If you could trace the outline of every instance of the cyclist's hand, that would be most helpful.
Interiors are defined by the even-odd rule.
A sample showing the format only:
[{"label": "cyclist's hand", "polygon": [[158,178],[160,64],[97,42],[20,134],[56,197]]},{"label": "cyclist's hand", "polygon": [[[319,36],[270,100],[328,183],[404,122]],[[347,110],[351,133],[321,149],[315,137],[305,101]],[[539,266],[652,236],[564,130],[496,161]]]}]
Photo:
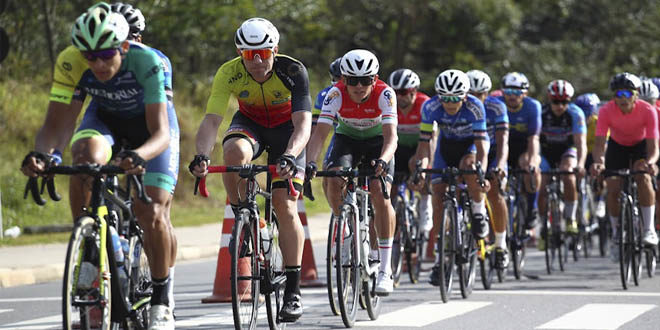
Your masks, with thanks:
[{"label": "cyclist's hand", "polygon": [[387,175],[389,168],[388,163],[383,160],[379,158],[380,159],[375,159],[371,161],[371,166],[374,166],[375,176],[383,176]]},{"label": "cyclist's hand", "polygon": [[46,170],[49,166],[54,165],[59,165],[61,162],[61,155],[57,152],[53,155],[35,151],[32,151],[26,155],[21,165],[21,170],[24,175],[31,177],[37,177]]},{"label": "cyclist's hand", "polygon": [[576,167],[575,169],[576,175],[576,179],[579,180],[583,179],[586,175],[586,171],[584,167]]},{"label": "cyclist's hand", "polygon": [[194,176],[199,177],[205,177],[208,173],[208,166],[210,165],[210,161],[209,157],[203,154],[197,154],[188,166],[189,170]]},{"label": "cyclist's hand", "polygon": [[283,179],[291,179],[296,175],[297,171],[296,162],[296,158],[292,155],[288,154],[284,154],[278,158],[276,162],[277,166],[278,175]]},{"label": "cyclist's hand", "polygon": [[411,189],[415,191],[422,192],[425,187],[426,183],[426,173],[421,172],[417,174],[417,178],[413,177],[411,177],[408,181],[408,185]]},{"label": "cyclist's hand", "polygon": [[653,177],[657,176],[658,170],[658,166],[657,168],[656,164],[646,162],[645,164],[646,166],[646,171],[652,175]]},{"label": "cyclist's hand", "polygon": [[306,181],[312,180],[316,175],[318,169],[317,164],[313,161],[311,161],[307,163],[305,170],[305,177]]},{"label": "cyclist's hand", "polygon": [[121,168],[124,169],[126,174],[136,175],[137,174],[144,174],[146,171],[146,161],[133,150],[123,150],[117,155],[117,159],[116,161]]},{"label": "cyclist's hand", "polygon": [[490,190],[491,186],[490,181],[488,180],[484,180],[484,186],[482,187],[479,183],[478,177],[476,180],[481,190],[481,192],[486,193]]},{"label": "cyclist's hand", "polygon": [[604,164],[600,163],[593,163],[590,171],[592,176],[598,176],[605,168]]}]

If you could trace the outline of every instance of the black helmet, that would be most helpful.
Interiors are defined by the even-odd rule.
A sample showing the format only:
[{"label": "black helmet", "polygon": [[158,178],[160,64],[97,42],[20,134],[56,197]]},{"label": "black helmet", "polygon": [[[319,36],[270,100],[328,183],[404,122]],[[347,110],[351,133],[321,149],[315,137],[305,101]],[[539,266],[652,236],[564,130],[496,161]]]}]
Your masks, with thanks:
[{"label": "black helmet", "polygon": [[329,73],[333,79],[338,79],[342,76],[340,67],[341,61],[341,57],[339,57],[332,62],[329,67]]},{"label": "black helmet", "polygon": [[609,84],[609,88],[614,91],[621,89],[638,90],[641,85],[641,81],[636,75],[626,72],[617,74],[610,80]]}]

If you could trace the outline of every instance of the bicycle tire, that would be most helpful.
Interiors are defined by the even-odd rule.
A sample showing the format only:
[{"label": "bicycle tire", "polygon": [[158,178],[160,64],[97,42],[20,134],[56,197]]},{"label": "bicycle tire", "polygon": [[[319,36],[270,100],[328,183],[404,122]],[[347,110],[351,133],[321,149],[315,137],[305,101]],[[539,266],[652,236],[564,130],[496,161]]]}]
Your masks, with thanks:
[{"label": "bicycle tire", "polygon": [[[550,275],[552,274],[554,257],[553,254],[553,249],[552,245],[554,244],[551,233],[552,226],[550,222],[550,217],[546,216],[542,224],[541,238],[545,243],[544,251],[546,270],[547,274]],[[548,205],[547,211],[548,210],[547,214],[549,215],[550,206]]]},{"label": "bicycle tire", "polygon": [[605,257],[609,248],[608,242],[609,236],[609,221],[604,218],[598,218],[599,225],[598,230],[599,248],[599,252],[601,257]]},{"label": "bicycle tire", "polygon": [[326,284],[329,302],[331,310],[334,315],[340,315],[336,294],[337,286],[335,275],[337,265],[335,255],[336,250],[337,228],[337,222],[332,214],[331,214],[329,225],[326,254]]},{"label": "bicycle tire", "polygon": [[[259,266],[257,262],[257,249],[255,233],[259,232],[255,228],[255,221],[251,221],[249,211],[242,209],[234,224],[231,238],[229,244],[229,251],[231,255],[231,270],[230,277],[232,297],[232,309],[235,329],[256,329],[257,319],[260,287],[259,274]],[[250,274],[243,274],[248,271]]]},{"label": "bicycle tire", "polygon": [[415,249],[415,254],[416,258],[411,258],[411,264],[414,264],[414,268],[409,270],[411,282],[415,284],[419,282],[421,272],[423,263],[424,255],[425,250],[426,252],[427,244],[428,239],[420,229],[418,224],[416,228],[415,240],[413,241]]},{"label": "bicycle tire", "polygon": [[642,260],[641,260],[643,248],[641,240],[642,230],[641,225],[642,227],[641,215],[637,206],[632,206],[638,211],[632,213],[638,215],[636,219],[633,215],[631,223],[633,243],[632,247],[633,255],[632,261],[633,275],[633,281],[635,286],[639,286],[640,278],[643,271],[642,266]]},{"label": "bicycle tire", "polygon": [[396,219],[395,232],[393,237],[393,241],[391,257],[391,265],[393,281],[393,285],[395,288],[399,286],[400,281],[405,251],[406,229],[405,230],[406,222],[406,207],[402,198],[398,198],[395,210]]},{"label": "bicycle tire", "polygon": [[517,202],[513,228],[514,234],[512,241],[511,247],[514,275],[515,279],[520,280],[522,276],[522,271],[524,267],[525,247],[523,240],[525,229],[525,215],[526,213],[525,200],[519,196]]},{"label": "bicycle tire", "polygon": [[485,240],[479,240],[478,243],[479,245],[483,244],[483,255],[478,255],[479,264],[480,268],[480,275],[483,286],[485,290],[489,290],[492,286],[493,278],[497,275],[500,282],[502,277],[502,270],[497,269],[496,264],[495,252],[494,247],[490,244],[494,244],[494,230],[490,230],[487,243]]},{"label": "bicycle tire", "polygon": [[88,216],[83,216],[77,220],[71,234],[67,248],[62,291],[62,321],[63,329],[74,329],[74,323],[79,329],[100,328],[92,320],[92,313],[96,314],[94,307],[86,307],[78,308],[73,300],[83,301],[87,299],[93,299],[104,296],[105,302],[101,311],[101,322],[100,329],[107,330],[111,329],[111,306],[112,300],[110,279],[99,276],[91,283],[91,287],[83,289],[79,288],[80,263],[89,258],[89,262],[97,268],[98,274],[105,273],[110,273],[108,253],[104,254],[104,267],[98,272],[98,267],[100,263],[101,249],[107,250],[107,248],[99,246],[101,241],[95,220]]},{"label": "bicycle tire", "polygon": [[[477,251],[476,242],[469,228],[465,224],[460,225],[463,245],[465,246],[460,247],[460,251],[465,255],[466,263],[459,263],[457,267],[458,272],[461,295],[466,300],[472,292],[473,287],[476,274],[476,263]],[[469,213],[464,211],[464,219],[468,219],[465,216]]]},{"label": "bicycle tire", "polygon": [[418,283],[419,277],[419,266],[418,260],[422,257],[418,253],[418,241],[421,239],[419,235],[420,235],[419,230],[417,226],[418,221],[415,219],[411,219],[411,224],[410,231],[408,236],[407,245],[405,251],[407,270],[409,277],[411,283],[414,284]]},{"label": "bicycle tire", "polygon": [[645,248],[644,253],[646,266],[647,276],[650,278],[654,277],[657,265],[657,262],[654,250],[653,250],[649,248]]},{"label": "bicycle tire", "polygon": [[560,271],[563,272],[565,271],[565,263],[567,260],[568,254],[568,250],[563,236],[561,230],[561,224],[562,220],[560,207],[559,200],[553,197],[550,202],[549,209],[551,213],[552,219],[551,225],[552,239],[551,238],[552,244],[551,245],[553,257],[557,259]]},{"label": "bicycle tire", "polygon": [[377,320],[380,314],[382,307],[382,298],[376,294],[374,289],[376,284],[376,272],[367,280],[362,282],[362,293],[366,307],[366,310],[370,320]]},{"label": "bicycle tire", "polygon": [[619,242],[619,260],[621,280],[622,286],[624,290],[628,290],[628,286],[632,269],[632,252],[630,248],[630,242],[632,239],[629,234],[630,231],[627,225],[630,216],[631,219],[632,215],[627,198],[621,206],[619,221],[619,229],[618,234]]},{"label": "bicycle tire", "polygon": [[342,320],[345,326],[349,328],[353,326],[355,322],[360,298],[360,272],[358,263],[360,246],[356,215],[351,206],[347,205],[342,208],[340,218],[338,222],[338,231],[336,247],[336,255],[339,262],[336,270],[336,274],[338,298],[338,303]]},{"label": "bicycle tire", "polygon": [[450,297],[452,287],[453,273],[455,262],[455,254],[456,250],[455,245],[455,230],[457,230],[455,225],[456,221],[457,211],[453,203],[445,203],[443,215],[437,241],[437,249],[436,253],[440,255],[438,265],[440,269],[440,286],[439,284],[441,298],[444,303],[448,302]]},{"label": "bicycle tire", "polygon": [[269,228],[269,236],[271,239],[268,251],[261,250],[267,255],[264,264],[264,271],[263,278],[268,289],[260,288],[265,297],[267,317],[270,330],[281,330],[286,328],[287,323],[280,320],[279,314],[284,303],[283,299],[286,282],[286,276],[283,270],[285,266],[282,253],[279,244],[279,227],[275,220]]}]

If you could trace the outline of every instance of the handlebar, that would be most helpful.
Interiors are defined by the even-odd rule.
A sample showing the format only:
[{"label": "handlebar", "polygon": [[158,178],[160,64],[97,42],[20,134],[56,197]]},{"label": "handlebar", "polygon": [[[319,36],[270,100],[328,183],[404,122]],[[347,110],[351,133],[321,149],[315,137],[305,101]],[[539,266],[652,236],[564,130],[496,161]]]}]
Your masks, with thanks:
[{"label": "handlebar", "polygon": [[[261,165],[245,164],[247,165],[231,166],[208,166],[208,173],[221,173],[238,172],[240,177],[245,178],[253,177],[262,172],[268,172],[275,177],[279,177],[277,170],[277,165]],[[209,197],[210,195],[206,185],[206,177],[200,178],[196,177],[194,192],[195,196],[199,190],[202,197]],[[299,193],[295,189],[293,182],[290,178],[288,181],[288,189],[290,195],[297,198]]]},{"label": "handlebar", "polygon": [[[347,178],[374,177],[376,172],[372,169],[344,169],[342,170],[338,170],[318,171],[316,174],[317,177],[343,177]],[[385,179],[382,175],[379,175],[378,178],[381,184],[381,190],[385,199],[389,199],[390,197],[389,193],[386,188],[386,184]]]},{"label": "handlebar", "polygon": [[419,182],[419,173],[425,173],[438,174],[456,176],[464,174],[477,174],[477,181],[482,188],[485,187],[485,175],[482,168],[480,162],[475,162],[476,170],[466,169],[461,169],[454,167],[450,167],[442,169],[437,169],[433,168],[429,169],[424,169],[420,168],[421,164],[418,160],[415,172],[415,183]]},{"label": "handlebar", "polygon": [[[652,174],[646,171],[642,170],[636,170],[624,169],[614,170],[604,169],[600,174],[601,177],[606,175],[609,176],[619,176],[617,177],[631,176],[641,174],[645,174],[651,176],[651,180],[654,191],[657,191],[657,181],[653,178]],[[602,180],[597,180],[599,186],[596,188],[602,188]]]}]

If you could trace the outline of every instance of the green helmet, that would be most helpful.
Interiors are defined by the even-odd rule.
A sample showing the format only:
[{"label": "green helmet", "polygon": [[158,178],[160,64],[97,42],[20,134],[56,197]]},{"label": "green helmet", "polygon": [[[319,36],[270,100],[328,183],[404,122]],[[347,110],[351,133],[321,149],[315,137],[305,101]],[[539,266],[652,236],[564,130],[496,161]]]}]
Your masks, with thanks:
[{"label": "green helmet", "polygon": [[90,8],[75,21],[72,30],[72,41],[75,47],[82,51],[93,51],[105,49],[118,48],[122,42],[126,40],[129,32],[129,26],[123,15],[112,11],[110,5],[104,2],[100,2]]}]

